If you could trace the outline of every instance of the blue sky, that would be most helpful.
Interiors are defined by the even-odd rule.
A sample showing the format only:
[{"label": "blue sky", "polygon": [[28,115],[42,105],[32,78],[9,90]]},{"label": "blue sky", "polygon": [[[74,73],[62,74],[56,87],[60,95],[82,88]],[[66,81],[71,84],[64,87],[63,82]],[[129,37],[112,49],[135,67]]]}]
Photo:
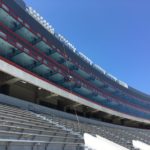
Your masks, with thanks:
[{"label": "blue sky", "polygon": [[55,28],[56,32],[61,34],[73,44],[80,51],[90,58],[94,63],[98,64],[104,68],[108,72],[114,75],[119,79],[124,81],[130,85],[146,93],[150,94],[150,27],[150,10],[149,8],[150,4],[150,0],[82,0],[24,0],[28,5],[33,7],[38,12]]}]

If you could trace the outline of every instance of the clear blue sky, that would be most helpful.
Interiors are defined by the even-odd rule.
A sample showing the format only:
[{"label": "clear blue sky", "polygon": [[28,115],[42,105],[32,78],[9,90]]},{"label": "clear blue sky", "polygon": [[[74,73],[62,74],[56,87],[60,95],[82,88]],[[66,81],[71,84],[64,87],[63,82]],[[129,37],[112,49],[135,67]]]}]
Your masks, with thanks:
[{"label": "clear blue sky", "polygon": [[114,75],[119,79],[123,80],[130,85],[146,93],[150,94],[150,0],[24,0],[30,6],[31,6],[36,10],[55,28],[56,32],[61,34],[69,40],[80,51],[89,57],[92,61],[101,66],[108,72]]}]

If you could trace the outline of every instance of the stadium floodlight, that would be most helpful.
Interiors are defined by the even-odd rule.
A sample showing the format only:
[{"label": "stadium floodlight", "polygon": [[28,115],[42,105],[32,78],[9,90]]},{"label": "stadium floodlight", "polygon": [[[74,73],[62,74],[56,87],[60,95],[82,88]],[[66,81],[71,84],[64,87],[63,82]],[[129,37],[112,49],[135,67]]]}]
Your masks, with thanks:
[{"label": "stadium floodlight", "polygon": [[34,11],[32,12],[36,14],[36,10],[32,10]]},{"label": "stadium floodlight", "polygon": [[31,11],[32,9],[32,7],[28,7],[28,10]]},{"label": "stadium floodlight", "polygon": [[41,23],[41,20],[39,16],[38,18],[37,18],[40,23]]},{"label": "stadium floodlight", "polygon": [[42,19],[41,22],[42,26],[44,23]]},{"label": "stadium floodlight", "polygon": [[37,13],[37,17],[40,17],[40,15],[41,14]]},{"label": "stadium floodlight", "polygon": [[53,28],[52,33],[53,35],[55,33]]},{"label": "stadium floodlight", "polygon": [[41,15],[40,18],[41,22],[43,19],[43,17]]},{"label": "stadium floodlight", "polygon": [[76,52],[76,48],[73,48],[73,51]]},{"label": "stadium floodlight", "polygon": [[47,21],[46,26],[49,27],[49,23]]},{"label": "stadium floodlight", "polygon": [[54,28],[50,27],[50,31],[51,30]]},{"label": "stadium floodlight", "polygon": [[47,23],[47,21],[45,20],[43,20],[43,23]]},{"label": "stadium floodlight", "polygon": [[36,14],[33,14],[33,16],[36,20],[37,19]]},{"label": "stadium floodlight", "polygon": [[52,30],[53,29],[50,25],[49,29]]},{"label": "stadium floodlight", "polygon": [[29,10],[29,13],[32,14],[33,14],[33,11]]}]

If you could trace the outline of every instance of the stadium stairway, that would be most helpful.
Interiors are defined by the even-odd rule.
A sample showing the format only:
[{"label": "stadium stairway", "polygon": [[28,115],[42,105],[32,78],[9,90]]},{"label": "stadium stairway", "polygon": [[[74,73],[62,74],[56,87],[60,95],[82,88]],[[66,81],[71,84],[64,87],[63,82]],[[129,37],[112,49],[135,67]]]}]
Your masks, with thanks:
[{"label": "stadium stairway", "polygon": [[62,117],[57,116],[53,114],[49,115],[43,114],[39,114],[26,110],[21,109],[16,107],[0,104],[0,150],[18,150],[22,149],[23,150],[80,150],[84,149],[84,145],[83,134],[88,133],[92,135],[99,135],[105,138],[125,147],[131,150],[135,150],[132,145],[132,140],[138,140],[143,142],[150,145],[150,130],[146,130],[126,127],[119,126],[106,123],[100,122],[100,125],[95,125],[82,123],[77,121],[66,119]]}]

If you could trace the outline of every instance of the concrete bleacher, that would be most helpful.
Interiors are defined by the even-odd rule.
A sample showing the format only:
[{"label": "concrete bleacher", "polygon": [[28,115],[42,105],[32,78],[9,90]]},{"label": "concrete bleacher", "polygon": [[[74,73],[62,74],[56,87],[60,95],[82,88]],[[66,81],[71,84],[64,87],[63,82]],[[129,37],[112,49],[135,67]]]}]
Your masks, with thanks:
[{"label": "concrete bleacher", "polygon": [[57,126],[54,121],[49,122],[37,116],[36,114],[26,110],[24,110],[10,106],[0,104],[0,150],[14,150],[18,149],[27,150],[37,150],[35,149],[41,150],[45,149],[48,150],[57,149],[55,150],[64,149],[68,150],[73,149],[83,149],[84,145],[83,138],[77,135],[76,133],[76,135],[71,132],[60,126]]},{"label": "concrete bleacher", "polygon": [[[137,140],[150,145],[150,130],[146,130],[142,129],[119,126],[102,122],[84,118],[80,117],[76,118],[76,116],[67,114],[68,113],[61,112],[40,106],[32,104],[32,106],[29,102],[20,101],[17,99],[11,98],[7,96],[6,97],[2,96],[0,99],[0,150],[21,150],[19,149],[26,150],[80,150],[84,149],[84,141],[83,137],[84,133],[88,133],[94,136],[98,135],[131,150],[135,150],[132,144],[132,140]],[[1,98],[5,98],[2,102]],[[30,110],[25,106],[29,106]],[[15,106],[10,106],[10,104],[13,105]],[[31,111],[31,106],[33,107]]]},{"label": "concrete bleacher", "polygon": [[58,120],[56,121],[60,123],[58,124],[62,124],[67,127],[70,128],[74,131],[80,133],[82,136],[84,133],[88,133],[92,135],[99,135],[107,139],[125,147],[129,149],[134,150],[132,143],[132,140],[139,140],[150,145],[150,130],[147,130],[135,128],[124,127],[110,124],[110,125],[103,123],[100,125],[101,124],[97,125],[99,126],[90,124],[82,123],[78,123],[77,121],[73,121],[58,117],[54,116],[46,116],[53,120]]}]

